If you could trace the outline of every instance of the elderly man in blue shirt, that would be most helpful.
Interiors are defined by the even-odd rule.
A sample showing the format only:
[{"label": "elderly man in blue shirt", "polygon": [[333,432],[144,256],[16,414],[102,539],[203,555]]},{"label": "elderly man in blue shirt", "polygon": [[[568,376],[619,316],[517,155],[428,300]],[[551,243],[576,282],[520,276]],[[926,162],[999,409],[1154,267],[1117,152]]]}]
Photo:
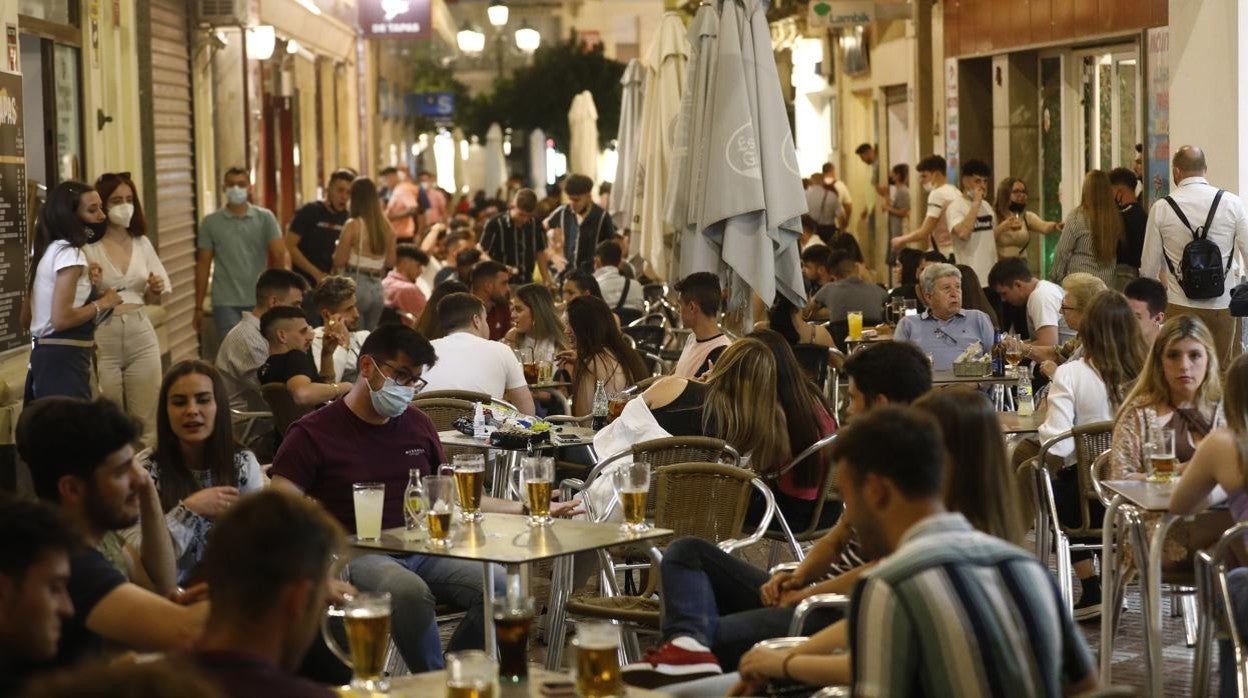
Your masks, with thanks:
[{"label": "elderly man in blue shirt", "polygon": [[897,327],[894,339],[914,343],[931,356],[934,370],[950,370],[954,361],[972,342],[979,341],[983,351],[990,351],[993,345],[994,329],[991,319],[982,311],[962,308],[961,272],[952,264],[939,263],[926,266],[920,277],[920,290],[928,309],[923,314],[903,317]]}]

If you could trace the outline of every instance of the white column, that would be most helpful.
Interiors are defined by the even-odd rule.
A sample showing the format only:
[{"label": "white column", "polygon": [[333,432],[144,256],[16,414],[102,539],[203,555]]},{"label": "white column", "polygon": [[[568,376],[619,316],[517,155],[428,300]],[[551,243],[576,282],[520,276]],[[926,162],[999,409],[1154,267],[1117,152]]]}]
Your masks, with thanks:
[{"label": "white column", "polygon": [[1182,145],[1198,145],[1204,149],[1208,160],[1208,178],[1212,184],[1243,195],[1248,194],[1248,42],[1248,0],[1169,0],[1170,103],[1169,108],[1171,154]]}]

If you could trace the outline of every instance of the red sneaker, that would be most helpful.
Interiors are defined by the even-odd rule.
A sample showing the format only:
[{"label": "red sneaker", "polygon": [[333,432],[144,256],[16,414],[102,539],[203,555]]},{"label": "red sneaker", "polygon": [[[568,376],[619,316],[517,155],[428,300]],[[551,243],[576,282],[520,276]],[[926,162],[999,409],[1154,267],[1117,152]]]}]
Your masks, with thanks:
[{"label": "red sneaker", "polygon": [[714,654],[705,650],[692,650],[679,646],[677,642],[691,642],[683,637],[665,643],[649,651],[642,662],[628,665],[622,668],[622,677],[625,683],[641,688],[656,688],[675,683],[722,674],[722,670]]}]

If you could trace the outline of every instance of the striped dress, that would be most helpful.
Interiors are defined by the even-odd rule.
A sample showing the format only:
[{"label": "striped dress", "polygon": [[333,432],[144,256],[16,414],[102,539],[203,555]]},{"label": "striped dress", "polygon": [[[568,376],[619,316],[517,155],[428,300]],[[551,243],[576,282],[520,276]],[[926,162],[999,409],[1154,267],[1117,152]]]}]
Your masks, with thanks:
[{"label": "striped dress", "polygon": [[926,518],[905,533],[896,551],[860,580],[853,594],[849,617],[855,696],[1062,696],[1064,688],[1085,678],[1093,669],[1093,658],[1062,601],[1052,574],[1025,550],[974,529],[961,514],[947,513]]}]

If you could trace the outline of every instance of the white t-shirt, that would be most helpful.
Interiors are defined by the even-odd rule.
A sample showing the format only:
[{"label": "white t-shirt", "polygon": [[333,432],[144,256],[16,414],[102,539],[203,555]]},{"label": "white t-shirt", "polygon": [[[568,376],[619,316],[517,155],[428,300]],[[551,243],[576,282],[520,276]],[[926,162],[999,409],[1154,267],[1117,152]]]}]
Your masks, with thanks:
[{"label": "white t-shirt", "polygon": [[[358,359],[362,345],[369,335],[369,330],[357,330],[349,334],[349,347],[336,346],[333,357],[335,375],[334,382],[353,382],[358,373]],[[316,327],[314,331],[310,351],[318,371],[321,367],[321,354],[324,331],[324,327]]]},{"label": "white t-shirt", "polygon": [[1067,325],[1061,313],[1061,307],[1064,297],[1064,291],[1058,284],[1045,280],[1038,280],[1037,285],[1028,298],[1027,305],[1027,319],[1029,332],[1034,337],[1037,329],[1048,326],[1054,326],[1058,327],[1059,344],[1075,337],[1077,333]]},{"label": "white t-shirt", "polygon": [[149,275],[153,273],[163,280],[164,288],[161,296],[166,296],[172,293],[172,283],[151,242],[144,234],[133,239],[133,246],[128,268],[123,270],[117,268],[105,250],[101,241],[86,246],[83,251],[87,260],[92,263],[100,264],[102,271],[101,286],[105,288],[116,288],[123,303],[141,305],[145,304],[145,295]]},{"label": "white t-shirt", "polygon": [[932,237],[939,252],[947,256],[953,250],[949,239],[950,235],[944,221],[943,213],[949,204],[963,197],[961,192],[956,186],[946,183],[928,193],[926,213],[925,217],[938,219],[932,233]]},{"label": "white t-shirt", "polygon": [[[1045,412],[1045,420],[1038,430],[1041,443],[1047,441],[1075,426],[1113,419],[1113,410],[1105,384],[1098,373],[1082,359],[1069,360],[1056,369],[1048,395],[1048,406]],[[1064,458],[1068,465],[1075,461],[1074,439],[1066,439],[1054,445],[1049,453]]]},{"label": "white t-shirt", "polygon": [[971,213],[971,201],[963,195],[949,204],[946,214],[946,224],[952,239],[952,247],[958,264],[963,264],[972,268],[978,276],[981,284],[987,284],[988,274],[997,260],[997,252],[994,231],[996,222],[994,211],[987,201],[982,200],[969,238],[963,241],[953,230]]},{"label": "white t-shirt", "polygon": [[421,276],[415,282],[420,291],[428,298],[431,294],[434,287],[437,274],[444,266],[440,261],[431,256],[429,259],[429,263],[424,266]]},{"label": "white t-shirt", "polygon": [[92,286],[87,269],[87,260],[81,248],[75,248],[62,239],[51,243],[37,266],[33,285],[31,306],[32,314],[30,329],[32,337],[45,337],[54,331],[52,323],[52,306],[56,279],[60,270],[76,266],[82,267],[82,272],[77,281],[71,307],[78,308],[85,304],[91,292]]},{"label": "white t-shirt", "polygon": [[432,341],[438,360],[432,367],[426,368],[422,376],[427,382],[426,391],[443,390],[462,390],[486,393],[492,397],[502,399],[507,390],[521,388],[527,385],[521,365],[510,348],[502,343],[485,339],[468,332],[460,331]]}]

